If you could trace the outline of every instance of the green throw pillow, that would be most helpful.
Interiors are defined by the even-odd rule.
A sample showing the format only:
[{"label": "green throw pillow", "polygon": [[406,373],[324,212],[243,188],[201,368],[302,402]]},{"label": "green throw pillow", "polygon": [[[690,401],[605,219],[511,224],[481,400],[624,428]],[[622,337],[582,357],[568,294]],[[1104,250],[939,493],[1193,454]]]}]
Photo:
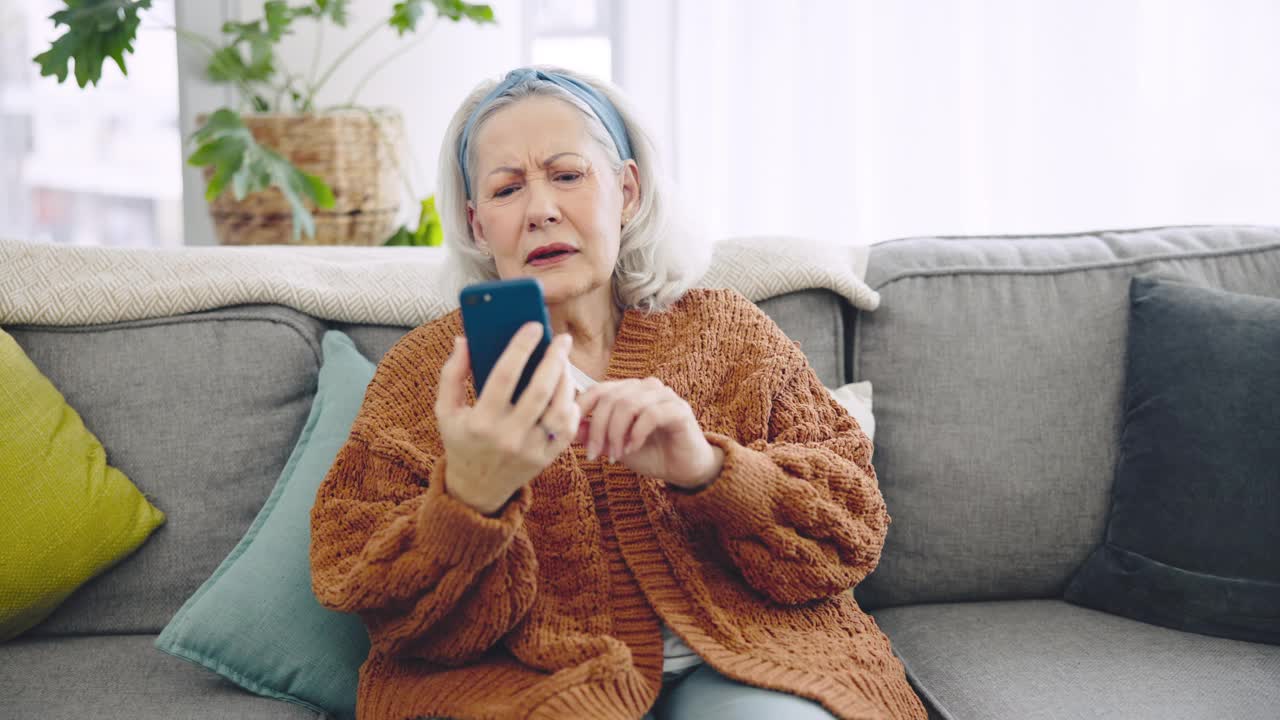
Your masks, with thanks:
[{"label": "green throw pillow", "polygon": [[244,537],[208,580],[187,600],[154,642],[160,650],[205,667],[252,692],[346,718],[354,717],[358,670],[369,654],[369,639],[358,615],[335,612],[320,606],[312,593],[309,567],[310,513],[319,486],[346,440],[375,369],[344,333],[330,330],[322,339],[323,359],[315,398],[303,431],[275,487]]},{"label": "green throw pillow", "polygon": [[166,518],[121,471],[108,465],[104,447],[52,383],[35,366],[12,336],[0,329],[0,499],[0,634],[0,642],[12,639],[44,620],[81,585],[118,563],[142,545]]}]

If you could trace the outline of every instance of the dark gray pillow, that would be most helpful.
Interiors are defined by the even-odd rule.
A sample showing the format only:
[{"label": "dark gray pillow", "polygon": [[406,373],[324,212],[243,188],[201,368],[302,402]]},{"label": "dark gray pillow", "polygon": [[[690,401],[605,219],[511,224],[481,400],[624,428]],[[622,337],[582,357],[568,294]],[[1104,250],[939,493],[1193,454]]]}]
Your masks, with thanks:
[{"label": "dark gray pillow", "polygon": [[1140,276],[1132,279],[1123,420],[1110,515],[1103,541],[1067,585],[1066,601],[1159,625],[1234,639],[1280,644],[1280,299],[1248,295]]}]

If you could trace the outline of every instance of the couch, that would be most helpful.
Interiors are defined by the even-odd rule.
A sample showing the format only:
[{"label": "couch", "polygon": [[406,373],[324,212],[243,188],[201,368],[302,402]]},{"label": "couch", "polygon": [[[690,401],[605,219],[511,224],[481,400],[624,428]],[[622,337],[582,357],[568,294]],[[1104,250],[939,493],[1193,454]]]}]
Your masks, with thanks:
[{"label": "couch", "polygon": [[[1061,601],[1064,585],[1102,536],[1117,445],[1130,277],[1143,272],[1166,272],[1226,290],[1280,297],[1280,228],[1205,225],[1024,237],[938,237],[891,240],[872,246],[865,280],[882,298],[875,312],[860,312],[829,290],[794,291],[759,303],[802,348],[828,387],[864,380],[873,382],[876,432],[875,466],[893,521],[879,567],[854,593],[889,637],[932,716],[957,720],[1019,718],[1280,718],[1280,647],[1190,634],[1085,609]],[[0,648],[0,718],[313,718],[314,711],[250,694],[212,673],[153,648],[156,635],[239,541],[275,483],[307,416],[319,368],[321,335],[331,327],[347,332],[364,355],[376,361],[409,327],[328,322],[279,305],[239,305],[172,317],[82,327],[5,326],[102,441],[111,458],[169,517],[137,552],[82,587],[40,625]]]}]

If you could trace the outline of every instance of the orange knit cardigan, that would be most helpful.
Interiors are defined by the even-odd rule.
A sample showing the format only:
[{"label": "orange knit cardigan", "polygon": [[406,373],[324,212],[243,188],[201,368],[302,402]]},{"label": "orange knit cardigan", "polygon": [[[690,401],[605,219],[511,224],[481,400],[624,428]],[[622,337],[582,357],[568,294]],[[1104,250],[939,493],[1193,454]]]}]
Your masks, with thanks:
[{"label": "orange knit cardigan", "polygon": [[876,567],[890,520],[870,460],[871,444],[854,419],[829,396],[798,347],[757,306],[735,291],[697,289],[661,313],[625,310],[609,362],[606,379],[657,377],[690,403],[708,441],[725,450],[723,472],[708,488],[688,494],[601,458],[589,462],[581,445],[572,445],[509,501],[497,517],[486,517],[443,492],[445,457],[433,410],[438,374],[462,325],[457,311],[411,330],[382,358],[348,438],[319,489],[311,514],[310,556],[313,591],[322,606],[362,617],[372,646],[359,674],[357,713],[362,720],[406,720],[412,718],[640,718],[653,705],[662,685],[661,619],[714,669],[740,682],[811,698],[841,718],[926,718],[886,637],[848,591]]}]

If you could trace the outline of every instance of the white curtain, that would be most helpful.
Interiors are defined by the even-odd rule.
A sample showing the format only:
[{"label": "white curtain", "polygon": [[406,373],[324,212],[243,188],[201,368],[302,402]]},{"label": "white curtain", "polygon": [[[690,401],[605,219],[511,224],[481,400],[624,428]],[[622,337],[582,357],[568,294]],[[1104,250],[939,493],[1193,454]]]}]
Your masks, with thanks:
[{"label": "white curtain", "polygon": [[712,235],[787,234],[858,244],[914,235],[1051,233],[1173,224],[1280,222],[1280,1],[1260,0],[808,0],[793,3],[761,0],[628,1],[647,6],[646,21],[626,6],[620,17],[618,83],[636,92],[667,150],[674,174]]}]

